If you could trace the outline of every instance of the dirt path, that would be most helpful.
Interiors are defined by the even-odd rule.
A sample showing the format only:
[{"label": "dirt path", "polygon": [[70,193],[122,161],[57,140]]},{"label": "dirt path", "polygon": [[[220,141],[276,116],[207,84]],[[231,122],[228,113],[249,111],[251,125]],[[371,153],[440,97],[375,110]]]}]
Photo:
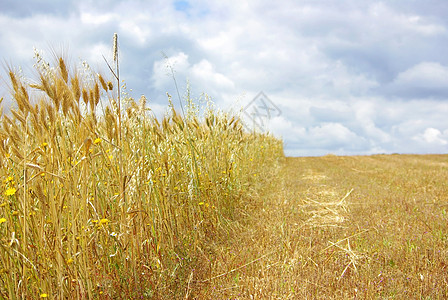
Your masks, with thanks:
[{"label": "dirt path", "polygon": [[381,155],[362,157],[345,157],[329,156],[314,158],[287,158],[277,173],[277,177],[265,181],[261,192],[251,195],[253,201],[248,203],[241,222],[237,224],[237,234],[230,238],[229,246],[222,257],[211,263],[212,269],[210,280],[201,285],[202,295],[216,299],[302,299],[393,298],[418,297],[445,298],[448,294],[448,231],[447,227],[448,191],[448,156],[418,156]]}]

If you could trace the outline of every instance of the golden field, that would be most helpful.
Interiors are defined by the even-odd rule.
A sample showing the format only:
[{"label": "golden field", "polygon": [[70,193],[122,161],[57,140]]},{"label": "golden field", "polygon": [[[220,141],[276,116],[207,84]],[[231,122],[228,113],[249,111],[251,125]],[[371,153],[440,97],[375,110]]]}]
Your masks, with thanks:
[{"label": "golden field", "polygon": [[401,155],[341,156],[328,155],[321,157],[286,158],[271,181],[264,183],[262,189],[256,196],[257,202],[245,217],[239,234],[230,247],[232,255],[225,256],[230,270],[249,262],[253,263],[233,272],[220,281],[220,292],[211,292],[209,298],[266,299],[444,299],[448,297],[448,183],[448,155]]},{"label": "golden field", "polygon": [[448,215],[448,155],[411,155],[335,156],[284,158],[282,141],[267,135],[247,132],[238,117],[207,108],[200,110],[187,95],[185,111],[176,112],[168,95],[169,111],[161,121],[152,115],[144,97],[137,101],[119,91],[121,83],[118,76],[110,80],[96,72],[69,68],[63,58],[57,57],[52,66],[39,59],[34,80],[24,78],[18,72],[8,71],[13,108],[0,118],[0,263],[0,297],[7,299],[392,299],[442,299],[448,297]]}]

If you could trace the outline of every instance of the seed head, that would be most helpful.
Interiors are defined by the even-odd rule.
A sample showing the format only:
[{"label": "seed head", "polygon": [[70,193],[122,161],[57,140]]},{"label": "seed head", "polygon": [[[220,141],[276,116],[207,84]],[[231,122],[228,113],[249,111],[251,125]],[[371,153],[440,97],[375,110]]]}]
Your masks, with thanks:
[{"label": "seed head", "polygon": [[108,87],[103,77],[99,74],[98,73],[98,78],[101,84],[101,85],[106,92],[108,91]]},{"label": "seed head", "polygon": [[87,105],[89,101],[89,96],[86,89],[84,88],[83,87],[82,94],[82,98],[85,104]]},{"label": "seed head", "polygon": [[116,62],[118,57],[118,37],[117,33],[114,33],[113,42],[113,58],[114,62]]},{"label": "seed head", "polygon": [[68,74],[66,66],[64,61],[62,57],[60,57],[59,60],[59,66],[61,73],[61,75],[63,79],[65,82],[66,84],[68,81]]}]

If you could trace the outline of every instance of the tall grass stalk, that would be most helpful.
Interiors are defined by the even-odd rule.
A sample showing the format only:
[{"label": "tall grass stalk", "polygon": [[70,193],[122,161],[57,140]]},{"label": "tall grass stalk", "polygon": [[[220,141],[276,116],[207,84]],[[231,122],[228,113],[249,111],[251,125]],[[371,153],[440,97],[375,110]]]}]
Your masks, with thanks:
[{"label": "tall grass stalk", "polygon": [[10,114],[2,114],[0,118],[0,225],[1,297],[8,299],[48,297],[89,299],[103,296],[110,298],[136,298],[141,297],[170,298],[182,295],[195,283],[210,277],[210,266],[207,262],[231,228],[231,223],[253,185],[282,155],[282,142],[267,135],[247,134],[238,118],[219,111],[208,111],[205,116],[192,114],[187,117],[179,115],[175,110],[160,120],[149,115],[144,96],[138,102],[131,98],[123,104],[120,100],[117,56],[115,76],[117,87],[102,74],[89,78],[68,67],[61,56],[52,66],[36,67],[37,79],[32,83],[9,71],[13,107]]}]

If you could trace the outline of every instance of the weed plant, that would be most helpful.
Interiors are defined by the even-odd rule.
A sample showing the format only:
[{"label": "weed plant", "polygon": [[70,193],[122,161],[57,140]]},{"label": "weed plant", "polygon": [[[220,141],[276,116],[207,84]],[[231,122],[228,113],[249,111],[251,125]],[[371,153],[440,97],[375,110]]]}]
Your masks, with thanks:
[{"label": "weed plant", "polygon": [[188,293],[190,284],[210,277],[210,258],[219,246],[232,232],[233,221],[247,199],[246,195],[257,180],[265,176],[283,154],[281,141],[270,136],[245,132],[238,117],[207,109],[203,116],[192,112],[183,117],[174,108],[160,121],[149,113],[144,96],[138,102],[131,98],[120,100],[117,94],[117,84],[105,79],[104,75],[85,76],[78,70],[69,68],[61,56],[51,66],[38,57],[37,80],[32,83],[10,70],[9,75],[13,108],[0,118],[0,172],[1,184],[0,207],[0,296],[5,299],[46,298],[63,299],[124,298],[171,298]]}]

